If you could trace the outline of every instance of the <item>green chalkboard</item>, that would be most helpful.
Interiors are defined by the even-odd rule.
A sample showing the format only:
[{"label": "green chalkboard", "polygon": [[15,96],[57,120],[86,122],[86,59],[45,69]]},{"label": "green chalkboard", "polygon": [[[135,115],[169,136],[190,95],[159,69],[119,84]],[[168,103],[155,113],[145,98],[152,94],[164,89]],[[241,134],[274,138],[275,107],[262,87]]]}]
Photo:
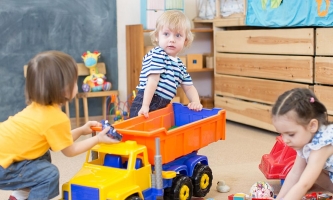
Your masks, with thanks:
[{"label": "green chalkboard", "polygon": [[[81,56],[83,52],[97,50],[101,52],[100,62],[105,62],[107,69],[107,78],[112,84],[113,89],[118,89],[117,33],[116,14],[116,0],[65,0],[61,1],[49,0],[0,0],[0,109],[0,122],[6,120],[9,116],[13,115],[21,110],[25,107],[24,90],[25,80],[23,74],[23,67],[33,56],[39,52],[47,50],[59,50],[69,54],[75,58],[77,62],[83,62]],[[101,115],[101,99],[89,98],[89,115]],[[71,102],[70,107],[71,117],[75,117],[74,102]],[[80,90],[81,80],[79,80],[79,88]]]}]

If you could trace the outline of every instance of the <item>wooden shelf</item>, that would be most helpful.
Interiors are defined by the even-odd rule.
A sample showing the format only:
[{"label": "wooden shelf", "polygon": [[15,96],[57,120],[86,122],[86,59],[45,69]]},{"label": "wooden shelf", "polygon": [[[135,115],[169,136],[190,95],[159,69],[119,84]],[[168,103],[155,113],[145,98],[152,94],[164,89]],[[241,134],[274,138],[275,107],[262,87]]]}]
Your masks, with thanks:
[{"label": "wooden shelf", "polygon": [[191,73],[192,72],[212,72],[215,70],[212,68],[204,68],[200,69],[187,69],[187,72]]},{"label": "wooden shelf", "polygon": [[[201,32],[213,32],[213,29],[211,28],[194,28],[196,29],[191,29],[192,32],[198,32],[196,33]],[[152,31],[154,30],[149,30],[145,29],[147,30],[143,30],[143,32],[147,33]]]},{"label": "wooden shelf", "polygon": [[214,21],[214,19],[210,20],[205,20],[198,18],[193,19],[193,22],[196,23],[213,23]]}]

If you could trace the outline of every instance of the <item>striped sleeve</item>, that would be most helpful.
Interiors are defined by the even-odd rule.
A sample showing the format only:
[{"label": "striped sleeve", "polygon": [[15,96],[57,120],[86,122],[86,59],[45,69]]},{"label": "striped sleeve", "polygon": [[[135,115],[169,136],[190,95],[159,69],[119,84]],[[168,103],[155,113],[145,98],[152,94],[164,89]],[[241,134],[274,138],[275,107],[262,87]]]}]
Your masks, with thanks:
[{"label": "striped sleeve", "polygon": [[165,55],[161,54],[161,52],[156,49],[157,48],[153,49],[144,57],[142,65],[142,69],[140,77],[141,79],[141,76],[146,77],[147,77],[151,74],[160,74],[164,72],[165,72],[165,66],[164,59]]}]

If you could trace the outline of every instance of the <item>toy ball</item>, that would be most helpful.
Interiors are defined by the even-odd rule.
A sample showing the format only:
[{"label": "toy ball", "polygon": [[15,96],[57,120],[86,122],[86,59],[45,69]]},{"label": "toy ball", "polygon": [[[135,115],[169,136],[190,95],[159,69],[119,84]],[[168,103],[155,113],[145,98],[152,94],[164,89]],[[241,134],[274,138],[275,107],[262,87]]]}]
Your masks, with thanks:
[{"label": "toy ball", "polygon": [[112,86],[110,82],[104,82],[103,86],[103,90],[106,91],[112,90],[111,89]]},{"label": "toy ball", "polygon": [[90,92],[90,86],[87,84],[83,84],[82,87],[83,92]]},{"label": "toy ball", "polygon": [[273,197],[274,197],[274,190],[272,186],[266,182],[262,181],[261,182],[259,181],[252,185],[251,189],[250,190],[250,196],[253,198]]},{"label": "toy ball", "polygon": [[217,182],[217,184],[216,188],[218,192],[225,193],[230,191],[230,187],[227,185],[224,184],[226,183],[222,180],[221,180]]}]

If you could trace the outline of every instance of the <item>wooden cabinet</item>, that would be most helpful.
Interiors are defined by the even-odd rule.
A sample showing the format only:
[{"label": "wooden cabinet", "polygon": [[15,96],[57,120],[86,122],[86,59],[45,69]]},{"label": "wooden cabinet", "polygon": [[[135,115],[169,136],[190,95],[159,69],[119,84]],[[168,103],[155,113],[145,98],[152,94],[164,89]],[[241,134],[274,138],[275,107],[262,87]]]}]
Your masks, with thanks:
[{"label": "wooden cabinet", "polygon": [[[139,76],[141,71],[142,65],[142,59],[146,52],[147,46],[151,46],[149,35],[150,30],[144,30],[142,24],[136,25],[126,25],[126,38],[127,70],[127,93],[131,94],[135,89],[139,82]],[[194,52],[201,52],[200,45],[195,48],[196,37],[201,34],[208,34],[209,41],[205,41],[211,44],[207,54],[213,56],[213,35],[212,22],[199,21],[195,23],[195,28],[191,30],[195,35],[192,45],[188,48],[194,50]],[[201,69],[188,69],[188,72],[192,75],[192,79],[195,74],[202,73],[209,73],[208,83],[205,87],[205,89],[209,88],[213,96],[213,74],[214,68],[203,68]],[[178,90],[176,95],[180,97],[180,102],[187,104],[188,100],[182,90]],[[205,67],[205,59],[203,59],[204,65]],[[182,54],[179,56],[187,56]],[[195,84],[196,79],[193,79]]]},{"label": "wooden cabinet", "polygon": [[312,87],[314,74],[313,70],[315,34],[315,28],[266,29],[261,28],[245,28],[233,27],[231,28],[221,27],[215,24],[215,42],[214,46],[215,60],[215,79],[214,83],[215,95],[215,107],[221,107],[227,110],[227,119],[241,123],[273,131],[276,131],[271,122],[271,108],[278,96],[287,90],[297,87],[301,87],[308,88]]},{"label": "wooden cabinet", "polygon": [[314,66],[315,64],[314,71],[314,91],[316,95],[319,99],[326,107],[328,111],[329,118],[332,122],[333,118],[333,100],[332,102],[333,96],[333,50],[332,46],[333,38],[333,28],[316,28],[316,54],[314,60]]}]

